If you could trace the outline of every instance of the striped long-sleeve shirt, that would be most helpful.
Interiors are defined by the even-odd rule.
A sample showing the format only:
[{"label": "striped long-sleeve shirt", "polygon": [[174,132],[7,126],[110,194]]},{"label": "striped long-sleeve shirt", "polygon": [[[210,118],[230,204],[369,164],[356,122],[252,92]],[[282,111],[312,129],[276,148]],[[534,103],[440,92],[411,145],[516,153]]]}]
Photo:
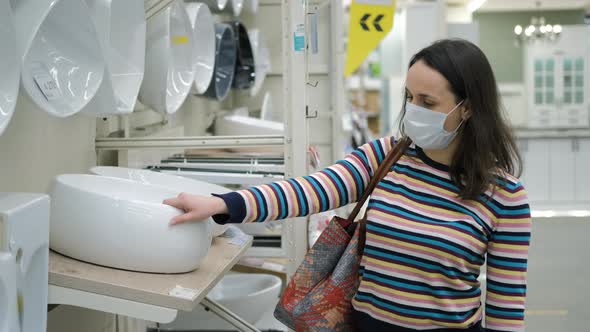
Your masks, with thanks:
[{"label": "striped long-sleeve shirt", "polygon": [[[524,331],[524,317],[528,247],[530,242],[531,220],[527,196],[520,182],[514,177],[499,178],[500,186],[481,195],[480,201],[458,199],[459,188],[451,181],[448,167],[431,159],[418,147],[412,146],[373,191],[368,205],[367,238],[361,265],[362,278],[358,292],[352,303],[356,310],[393,325],[418,330],[447,328],[466,329],[485,319],[486,331]],[[358,200],[374,172],[395,143],[391,136],[366,144],[332,166],[311,175],[254,187],[219,196],[226,202],[230,214],[216,217],[216,222],[260,222],[307,215],[336,208]],[[480,270],[487,260],[487,283],[485,307],[481,304]]]}]

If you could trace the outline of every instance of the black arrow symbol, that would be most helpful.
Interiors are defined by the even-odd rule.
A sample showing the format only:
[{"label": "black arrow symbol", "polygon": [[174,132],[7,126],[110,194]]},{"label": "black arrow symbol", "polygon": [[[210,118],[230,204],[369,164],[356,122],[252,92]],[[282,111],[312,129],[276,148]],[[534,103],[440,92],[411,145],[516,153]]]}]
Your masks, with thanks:
[{"label": "black arrow symbol", "polygon": [[383,30],[379,24],[380,24],[380,22],[384,17],[384,15],[383,14],[379,14],[375,19],[373,22],[373,24],[376,30],[380,32],[383,32]]},{"label": "black arrow symbol", "polygon": [[360,24],[363,30],[368,31],[370,31],[368,26],[366,25],[366,21],[370,18],[371,14],[364,14],[360,21]]}]

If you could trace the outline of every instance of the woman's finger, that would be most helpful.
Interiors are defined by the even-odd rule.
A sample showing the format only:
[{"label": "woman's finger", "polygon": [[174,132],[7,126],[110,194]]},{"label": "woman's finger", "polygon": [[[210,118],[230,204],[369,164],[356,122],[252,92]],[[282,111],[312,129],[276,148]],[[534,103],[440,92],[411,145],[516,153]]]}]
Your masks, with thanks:
[{"label": "woman's finger", "polygon": [[187,222],[192,220],[196,220],[195,215],[193,212],[188,212],[190,213],[185,213],[181,215],[179,215],[171,219],[170,224],[171,225],[175,225]]},{"label": "woman's finger", "polygon": [[169,205],[179,209],[183,209],[183,203],[181,199],[177,197],[173,198],[165,199],[163,202],[163,204]]}]

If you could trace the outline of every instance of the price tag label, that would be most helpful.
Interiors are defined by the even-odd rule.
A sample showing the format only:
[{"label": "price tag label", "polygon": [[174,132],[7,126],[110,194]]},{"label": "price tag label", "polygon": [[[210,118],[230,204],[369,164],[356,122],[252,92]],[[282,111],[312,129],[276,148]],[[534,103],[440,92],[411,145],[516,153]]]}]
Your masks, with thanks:
[{"label": "price tag label", "polygon": [[61,91],[59,87],[53,78],[50,73],[43,64],[39,63],[32,66],[31,74],[36,84],[45,97],[49,101],[53,101],[57,100],[62,99],[62,95]]},{"label": "price tag label", "polygon": [[302,24],[298,24],[295,26],[294,37],[294,51],[296,52],[300,52],[304,51],[305,47],[305,26]]},{"label": "price tag label", "polygon": [[245,245],[251,238],[251,236],[247,235],[243,234],[245,235],[240,235],[231,239],[229,243],[234,245],[241,246]]},{"label": "price tag label", "polygon": [[233,245],[242,246],[246,244],[252,237],[252,236],[245,233],[240,229],[232,225],[227,229],[223,236],[224,237],[230,238],[230,239],[229,243]]},{"label": "price tag label", "polygon": [[176,287],[169,291],[169,295],[172,296],[179,298],[190,300],[192,300],[196,297],[199,292],[197,289],[192,289],[183,287],[179,285],[176,286]]}]

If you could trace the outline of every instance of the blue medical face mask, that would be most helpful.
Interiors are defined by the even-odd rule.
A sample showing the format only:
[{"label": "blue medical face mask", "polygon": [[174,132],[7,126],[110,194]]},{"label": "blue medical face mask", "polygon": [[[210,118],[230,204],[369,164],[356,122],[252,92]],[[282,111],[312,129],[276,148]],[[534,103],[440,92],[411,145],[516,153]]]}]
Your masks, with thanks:
[{"label": "blue medical face mask", "polygon": [[443,149],[447,147],[456,136],[463,122],[463,119],[454,131],[449,132],[444,129],[444,124],[448,116],[454,112],[463,102],[462,100],[447,114],[436,112],[420,106],[407,102],[405,108],[405,115],[403,121],[405,133],[409,136],[416,145],[424,149]]}]

